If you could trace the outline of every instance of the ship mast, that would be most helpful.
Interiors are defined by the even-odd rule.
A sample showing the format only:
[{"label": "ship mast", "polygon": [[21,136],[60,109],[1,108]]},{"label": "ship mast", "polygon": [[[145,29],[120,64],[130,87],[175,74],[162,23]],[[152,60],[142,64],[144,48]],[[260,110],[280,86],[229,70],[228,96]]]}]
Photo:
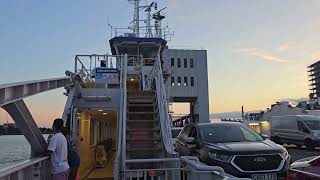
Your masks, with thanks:
[{"label": "ship mast", "polygon": [[[140,37],[140,33],[144,35],[144,37],[150,38],[152,37],[156,37],[160,38],[173,35],[174,34],[168,34],[166,33],[167,27],[163,29],[162,29],[161,25],[161,21],[166,17],[161,12],[167,8],[162,8],[161,10],[157,11],[158,6],[157,2],[152,2],[149,4],[144,5],[140,5],[141,0],[128,0],[130,3],[134,5],[134,7],[133,20],[131,21],[132,27],[128,27],[134,32],[132,34],[136,37]],[[146,16],[144,19],[140,19],[140,10],[144,10],[146,14]],[[140,26],[140,21],[142,21],[147,25],[143,26]],[[139,28],[145,28],[145,32],[141,33]],[[152,11],[153,7],[156,12],[152,14]],[[152,25],[152,21],[154,21],[154,25]]]},{"label": "ship mast", "polygon": [[137,38],[138,37],[139,37],[140,32],[139,32],[140,12],[140,1],[142,0],[127,0],[130,2],[134,4],[134,15],[132,23],[133,23],[133,32]]}]

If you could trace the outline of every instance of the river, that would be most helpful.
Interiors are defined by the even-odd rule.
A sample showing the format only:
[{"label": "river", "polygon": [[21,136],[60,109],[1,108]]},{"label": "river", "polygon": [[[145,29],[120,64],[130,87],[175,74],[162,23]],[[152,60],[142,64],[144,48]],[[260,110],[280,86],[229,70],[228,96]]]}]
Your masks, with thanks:
[{"label": "river", "polygon": [[[30,158],[31,149],[29,144],[25,137],[22,135],[2,135],[4,136],[0,136],[0,169],[16,163]],[[45,139],[49,135],[44,135]]]}]

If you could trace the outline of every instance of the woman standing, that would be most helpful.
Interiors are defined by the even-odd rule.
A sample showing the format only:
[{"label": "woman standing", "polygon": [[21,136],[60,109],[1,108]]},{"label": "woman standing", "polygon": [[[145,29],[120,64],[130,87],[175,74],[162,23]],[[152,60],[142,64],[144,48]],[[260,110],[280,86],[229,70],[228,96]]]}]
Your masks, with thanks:
[{"label": "woman standing", "polygon": [[68,146],[68,163],[70,167],[69,180],[76,180],[78,169],[80,165],[80,159],[78,150],[77,145],[73,139],[72,138],[70,134],[69,128],[65,127],[62,132],[63,134],[66,138]]}]

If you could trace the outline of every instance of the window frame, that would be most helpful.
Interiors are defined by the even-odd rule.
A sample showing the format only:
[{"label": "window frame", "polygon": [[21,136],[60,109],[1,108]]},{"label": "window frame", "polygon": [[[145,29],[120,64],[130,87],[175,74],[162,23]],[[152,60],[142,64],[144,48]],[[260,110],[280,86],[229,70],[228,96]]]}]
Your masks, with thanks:
[{"label": "window frame", "polygon": [[[196,141],[199,137],[197,130],[197,128],[193,126],[192,126],[188,137],[191,137],[195,138]],[[196,137],[193,136],[194,134],[195,136]]]},{"label": "window frame", "polygon": [[184,68],[188,68],[188,59],[186,58],[183,59],[184,67]]},{"label": "window frame", "polygon": [[172,68],[173,67],[175,66],[175,58],[171,58],[171,64],[170,62]]},{"label": "window frame", "polygon": [[190,77],[190,86],[193,87],[194,87],[194,83],[195,85],[194,81],[194,77]]},{"label": "window frame", "polygon": [[190,58],[190,63],[189,61],[190,65],[190,68],[194,68],[194,59],[192,58]]},{"label": "window frame", "polygon": [[303,121],[299,120],[297,122],[297,129],[302,132],[310,134],[310,130],[309,129],[305,124]]},{"label": "window frame", "polygon": [[175,77],[173,76],[171,76],[171,87],[174,87],[175,85]]},{"label": "window frame", "polygon": [[183,83],[184,87],[188,87],[188,77],[184,77],[184,82]]},{"label": "window frame", "polygon": [[181,77],[180,76],[176,77],[178,78],[177,81],[177,86],[180,87],[182,82]]},{"label": "window frame", "polygon": [[177,58],[177,67],[180,68],[181,68],[181,58]]},{"label": "window frame", "polygon": [[185,126],[185,127],[182,131],[178,136],[179,136],[183,139],[185,140],[185,138],[189,137],[191,130],[191,126]]}]

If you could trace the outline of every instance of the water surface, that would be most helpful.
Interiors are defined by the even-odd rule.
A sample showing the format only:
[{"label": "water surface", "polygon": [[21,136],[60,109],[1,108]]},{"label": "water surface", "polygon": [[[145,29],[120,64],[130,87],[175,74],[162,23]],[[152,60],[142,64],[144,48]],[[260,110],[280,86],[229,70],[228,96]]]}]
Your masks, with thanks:
[{"label": "water surface", "polygon": [[[2,135],[4,136],[0,136],[0,169],[1,169],[8,166],[25,160],[30,158],[31,151],[31,147],[26,139],[23,135]],[[44,135],[46,140],[47,135]]]}]

